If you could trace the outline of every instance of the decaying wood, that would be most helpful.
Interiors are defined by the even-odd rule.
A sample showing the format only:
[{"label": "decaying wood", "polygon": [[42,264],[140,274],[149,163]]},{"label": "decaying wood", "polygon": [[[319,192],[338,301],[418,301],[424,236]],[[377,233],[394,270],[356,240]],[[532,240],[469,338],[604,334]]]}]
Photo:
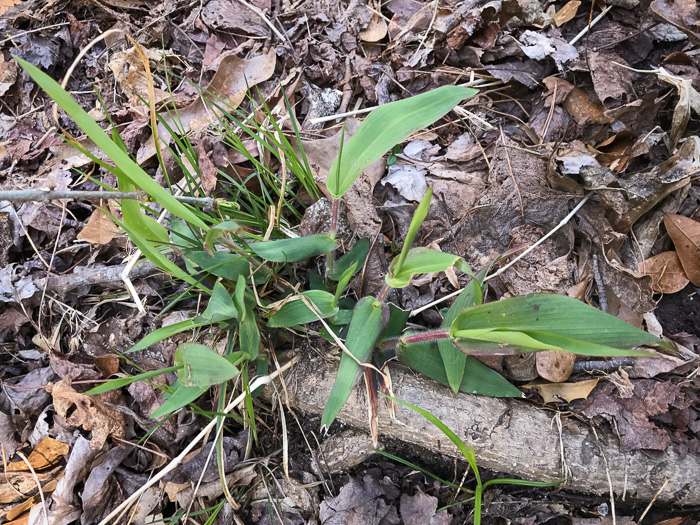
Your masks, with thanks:
[{"label": "decaying wood", "polygon": [[[568,471],[566,489],[600,495],[609,494],[608,472],[611,480],[615,497],[649,501],[668,479],[668,484],[659,496],[659,500],[679,505],[700,505],[700,485],[696,482],[700,468],[700,456],[690,453],[683,456],[671,446],[665,452],[645,451],[622,452],[618,440],[610,431],[598,428],[595,433],[583,422],[561,415],[561,433],[558,428],[555,411],[542,410],[518,399],[499,399],[465,394],[455,395],[447,388],[398,365],[391,368],[395,395],[399,398],[429,410],[466,442],[471,442],[475,449],[479,466],[524,479],[543,481],[561,480]],[[322,411],[336,375],[337,362],[329,362],[312,353],[303,356],[292,370],[285,375],[291,406],[319,415]],[[461,459],[459,451],[439,430],[414,411],[401,407],[396,421],[390,420],[387,409],[380,409],[379,427],[380,437],[390,437]],[[348,424],[360,428],[368,427],[364,388],[357,387],[338,417]]]}]

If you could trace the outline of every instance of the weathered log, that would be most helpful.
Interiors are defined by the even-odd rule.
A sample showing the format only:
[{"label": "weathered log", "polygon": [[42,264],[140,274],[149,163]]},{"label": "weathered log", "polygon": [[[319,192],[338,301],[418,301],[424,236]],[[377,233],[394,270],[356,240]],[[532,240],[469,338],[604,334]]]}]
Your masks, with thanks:
[{"label": "weathered log", "polygon": [[[472,442],[480,466],[523,479],[542,481],[555,481],[567,478],[565,488],[584,493],[602,495],[609,494],[611,484],[616,499],[623,498],[650,501],[668,479],[667,484],[657,499],[677,505],[700,505],[700,457],[692,452],[682,455],[671,446],[665,451],[636,451],[625,453],[621,450],[619,441],[611,431],[601,428],[594,430],[589,425],[554,411],[543,410],[518,399],[500,399],[464,394],[454,395],[450,389],[396,364],[390,368],[396,397],[430,411],[466,442]],[[336,375],[337,362],[329,362],[312,353],[306,353],[285,377],[291,405],[316,415],[322,412]],[[395,422],[391,420],[387,410],[380,406],[379,426],[380,440],[385,436],[430,449],[453,457],[462,458],[457,448],[431,423],[414,411],[401,407]],[[364,387],[361,383],[354,391],[338,417],[348,424],[360,428],[368,427]],[[561,431],[557,422],[557,417],[561,422]]]}]

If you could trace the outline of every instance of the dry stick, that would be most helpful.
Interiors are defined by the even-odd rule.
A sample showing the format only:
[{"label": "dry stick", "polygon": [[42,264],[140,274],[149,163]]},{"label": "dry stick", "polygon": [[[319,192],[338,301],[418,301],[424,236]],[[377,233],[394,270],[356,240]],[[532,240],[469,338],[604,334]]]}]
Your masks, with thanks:
[{"label": "dry stick", "polygon": [[44,524],[49,525],[48,511],[42,487],[39,479],[34,469],[31,464],[28,460],[26,456],[20,451],[16,452],[29,469],[36,484],[39,494],[42,505],[44,517]]},{"label": "dry stick", "polygon": [[666,487],[669,482],[669,479],[666,479],[664,483],[651,500],[641,516],[638,521],[638,525],[641,525],[642,521],[657,499],[661,493]]},{"label": "dry stick", "polygon": [[410,61],[411,62],[416,59],[430,32],[433,26],[436,19],[437,14],[439,5],[439,0],[434,0],[434,8],[432,18],[429,25],[424,34],[419,44]]},{"label": "dry stick", "polygon": [[592,20],[590,24],[585,28],[568,43],[571,45],[573,45],[586,35],[590,29],[600,21],[604,16],[613,6],[612,4],[605,6],[602,11],[596,18]]},{"label": "dry stick", "polygon": [[[12,202],[33,202],[57,200],[91,200],[114,199],[126,199],[143,201],[145,202],[149,200],[148,196],[145,192],[97,191],[66,191],[35,189],[28,190],[16,190],[0,191],[0,200],[6,200]],[[175,199],[181,202],[207,206],[216,206],[220,202],[211,198],[204,198],[181,196],[174,196]]]},{"label": "dry stick", "polygon": [[[193,438],[185,449],[155,476],[130,496],[112,512],[101,521],[99,525],[107,525],[112,519],[121,514],[127,509],[149,488],[154,485],[169,473],[173,471],[206,435],[214,429],[219,420],[215,418]],[[262,386],[269,383],[283,372],[294,366],[295,360],[292,360],[274,372],[266,376],[260,377],[251,383],[249,389],[253,391]],[[245,400],[246,392],[242,392],[241,394],[224,408],[223,413],[228,413]]]},{"label": "dry stick", "polygon": [[595,428],[592,424],[590,427],[596,439],[597,444],[604,463],[609,489],[610,500],[612,521],[613,525],[616,525],[616,514],[614,494],[610,472],[608,463],[607,458],[604,452],[597,433]]},{"label": "dry stick", "polygon": [[[562,221],[549,232],[517,257],[494,273],[486,278],[485,280],[489,280],[500,275],[550,237],[557,231],[569,222],[570,220],[589,199],[592,194],[587,194],[582,200]],[[410,317],[414,316],[423,311],[439,304],[459,294],[462,290],[460,289],[442,298],[432,302],[411,312],[409,316]]]}]

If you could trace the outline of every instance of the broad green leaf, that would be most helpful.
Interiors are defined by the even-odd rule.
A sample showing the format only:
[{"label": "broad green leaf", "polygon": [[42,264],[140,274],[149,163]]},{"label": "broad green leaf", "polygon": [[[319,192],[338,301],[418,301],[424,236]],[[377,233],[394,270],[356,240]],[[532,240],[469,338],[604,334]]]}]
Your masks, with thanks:
[{"label": "broad green leaf", "polygon": [[183,343],[177,348],[174,359],[175,365],[181,367],[178,372],[179,379],[186,387],[206,387],[229,380],[238,374],[237,368],[226,359],[214,351],[205,346],[193,343]]},{"label": "broad green leaf", "polygon": [[[213,289],[212,294],[205,310],[200,316],[195,320],[202,323],[214,323],[238,317],[239,313],[229,293],[224,286],[220,282],[216,282]],[[241,278],[239,282],[244,281]]]},{"label": "broad green leaf", "polygon": [[[464,370],[459,390],[466,393],[498,397],[522,397],[522,393],[499,374],[479,361],[471,357],[465,357]],[[399,345],[397,355],[399,362],[411,368],[444,385],[449,386],[449,382],[446,374],[445,367],[438,348],[434,341],[408,345]]]},{"label": "broad green leaf", "polygon": [[[231,281],[237,281],[239,277],[247,278],[251,272],[250,263],[248,259],[236,254],[216,251],[213,258],[204,251],[184,251],[186,257],[193,263],[198,266],[204,271]],[[261,273],[260,278],[265,279]],[[260,272],[255,274],[257,277]]]},{"label": "broad green leaf", "polygon": [[214,257],[214,242],[220,237],[228,233],[241,231],[242,227],[233,221],[225,221],[210,228],[205,235],[205,250],[210,257]]},{"label": "broad green leaf", "polygon": [[428,213],[433,191],[432,184],[428,189],[424,197],[416,209],[413,216],[401,251],[398,257],[392,261],[389,274],[396,275],[401,273],[403,265],[411,249],[416,236]]},{"label": "broad green leaf", "polygon": [[[364,363],[370,359],[373,349],[389,320],[389,308],[371,297],[364,297],[357,302],[348,329],[348,335],[345,342],[345,346],[356,359]],[[343,352],[335,382],[324,410],[321,423],[322,428],[328,428],[332,423],[347,400],[351,392],[362,373],[363,369],[359,364],[344,352]]]},{"label": "broad green leaf", "polygon": [[414,248],[409,251],[405,261],[398,272],[390,268],[389,272],[386,276],[386,283],[395,288],[401,288],[407,286],[416,274],[444,271],[453,266],[461,258],[457,256],[428,248]]},{"label": "broad green leaf", "polygon": [[369,239],[363,238],[356,242],[352,249],[336,261],[335,261],[333,274],[328,277],[330,280],[338,281],[345,271],[354,264],[357,263],[356,271],[362,268],[369,252],[370,244]]},{"label": "broad green leaf", "polygon": [[475,306],[461,313],[451,327],[451,335],[458,338],[461,331],[481,329],[548,332],[575,340],[619,348],[631,348],[644,344],[657,344],[673,349],[669,345],[658,338],[580,301],[565,296],[544,294],[532,294]]},{"label": "broad green leaf", "polygon": [[174,366],[166,368],[159,369],[129,377],[116,379],[95,387],[84,393],[87,395],[91,395],[98,394],[124,387],[135,382],[150,379],[169,372],[179,370],[181,366]]},{"label": "broad green leaf", "polygon": [[[358,130],[344,146],[342,159],[336,158],[329,171],[328,190],[334,198],[340,198],[352,185],[365,168],[380,158],[397,144],[408,138],[413,133],[431,124],[445,115],[456,105],[464,99],[476,94],[477,90],[456,86],[446,86],[403,100],[382,105],[370,113]],[[337,179],[333,174],[340,174]]]},{"label": "broad green leaf", "polygon": [[241,350],[246,353],[250,360],[255,360],[258,356],[260,344],[260,335],[257,323],[252,306],[245,298],[246,285],[244,279],[239,279],[236,285],[235,293],[233,298],[237,309],[239,313],[239,337]]},{"label": "broad green leaf", "polygon": [[506,355],[517,352],[524,353],[545,350],[555,350],[565,351],[581,355],[594,356],[651,356],[649,352],[618,348],[575,339],[544,331],[512,331],[504,329],[478,333],[472,337],[468,335],[462,336],[471,332],[467,330],[459,332],[460,336],[454,341],[455,345],[466,353],[477,355],[486,355],[490,353],[479,343],[486,342],[496,343],[504,348],[494,348],[493,355]]},{"label": "broad green leaf", "polygon": [[339,279],[334,298],[335,298],[335,303],[337,304],[341,297],[341,296],[356,270],[358,262],[354,262],[353,265],[346,269]]},{"label": "broad green leaf", "polygon": [[318,234],[310,236],[250,243],[250,247],[255,254],[264,259],[269,261],[282,263],[289,262],[294,262],[330,252],[336,247],[336,241],[327,234]]},{"label": "broad green leaf", "polygon": [[142,350],[162,340],[182,332],[188,330],[210,324],[209,322],[199,322],[196,318],[192,318],[157,329],[147,335],[133,347],[124,353],[129,353]]},{"label": "broad green leaf", "polygon": [[209,387],[186,386],[180,383],[173,393],[168,396],[165,402],[150,415],[151,418],[157,418],[171,413],[176,411],[194,401],[206,392]]},{"label": "broad green leaf", "polygon": [[[441,327],[444,329],[449,329],[456,317],[464,310],[482,302],[482,286],[485,278],[490,268],[490,265],[481,270],[478,275],[469,282],[455,300],[449,309],[445,316]],[[467,356],[456,348],[449,339],[438,339],[437,345],[444,364],[445,370],[450,388],[456,393],[459,391],[464,374]]]},{"label": "broad green leaf", "polygon": [[63,109],[97,146],[105,153],[133,184],[145,191],[157,202],[174,215],[204,230],[208,229],[206,223],[188,207],[178,201],[165,189],[153,180],[127,153],[122,150],[80,106],[69,93],[50,77],[33,65],[14,55],[15,60],[44,91]]},{"label": "broad green leaf", "polygon": [[[285,304],[276,312],[270,316],[268,323],[268,327],[274,328],[289,327],[301,324],[317,321],[319,317],[299,298],[290,301]],[[302,293],[301,295],[307,298],[317,308],[322,318],[330,317],[338,313],[339,309],[335,304],[334,294],[320,290],[310,290]]]}]

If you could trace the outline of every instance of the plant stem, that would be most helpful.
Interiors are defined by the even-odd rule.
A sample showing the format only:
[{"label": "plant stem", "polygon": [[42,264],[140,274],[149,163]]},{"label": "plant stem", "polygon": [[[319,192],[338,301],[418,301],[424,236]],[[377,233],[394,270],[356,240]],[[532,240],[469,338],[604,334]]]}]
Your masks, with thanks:
[{"label": "plant stem", "polygon": [[[333,198],[332,201],[332,209],[330,231],[330,235],[333,240],[335,240],[337,235],[337,222],[340,200]],[[326,255],[326,279],[328,279],[330,275],[332,275],[334,270],[335,254],[335,249],[334,249]]]},{"label": "plant stem", "polygon": [[383,287],[378,294],[376,298],[376,300],[383,303],[391,288],[386,282],[385,282]]},{"label": "plant stem", "polygon": [[410,344],[440,339],[451,338],[450,333],[448,329],[444,330],[427,331],[401,337],[400,342],[405,345]]},{"label": "plant stem", "polygon": [[[138,200],[146,202],[150,200],[148,194],[139,191],[133,192],[107,191],[64,191],[33,189],[28,190],[20,190],[0,191],[0,200],[5,200],[13,202],[30,202],[56,200],[78,200],[123,199]],[[216,206],[218,205],[218,199],[181,196],[172,196],[177,200],[184,203],[193,204]]]}]

